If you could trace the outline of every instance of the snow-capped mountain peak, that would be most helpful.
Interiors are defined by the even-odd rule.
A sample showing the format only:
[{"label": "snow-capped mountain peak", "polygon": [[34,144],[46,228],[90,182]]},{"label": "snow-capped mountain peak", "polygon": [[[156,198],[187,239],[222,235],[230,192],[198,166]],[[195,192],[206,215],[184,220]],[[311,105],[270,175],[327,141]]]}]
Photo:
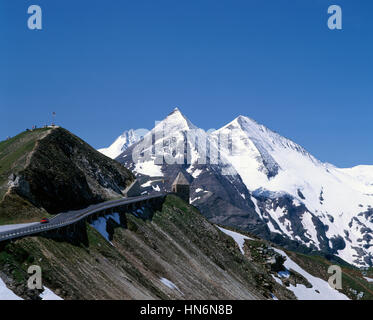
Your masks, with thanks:
[{"label": "snow-capped mountain peak", "polygon": [[166,135],[166,136],[173,132],[183,131],[187,131],[198,128],[191,123],[181,112],[177,107],[165,118],[165,119],[156,123],[155,128],[151,131],[144,129],[140,129],[136,130],[132,129],[126,131],[115,140],[112,145],[107,148],[98,149],[98,151],[109,157],[113,159],[117,158],[120,154],[139,141],[147,135],[154,135],[156,131],[157,134]]},{"label": "snow-capped mountain peak", "polygon": [[133,130],[134,129],[129,129],[131,130],[126,131],[116,139],[112,145],[110,147],[106,148],[99,149],[98,151],[111,158],[114,159],[118,156],[129,147],[141,139],[141,137],[140,133]]},{"label": "snow-capped mountain peak", "polygon": [[262,146],[271,150],[278,148],[291,149],[304,155],[310,158],[312,161],[320,163],[320,162],[301,146],[293,141],[282,136],[276,132],[269,129],[263,125],[250,118],[240,115],[229,124],[223,128],[236,125],[238,127],[251,139]]},{"label": "snow-capped mountain peak", "polygon": [[[241,115],[223,127],[210,134],[195,126],[176,108],[163,120],[158,123],[144,138],[116,158],[127,167],[140,174],[151,176],[164,176],[171,182],[180,170],[189,175],[192,185],[191,202],[201,210],[211,221],[248,230],[273,240],[279,237],[300,243],[311,250],[320,250],[337,255],[347,261],[359,265],[373,265],[373,187],[373,166],[360,166],[349,169],[340,169],[330,164],[319,161],[301,146],[247,117]],[[133,157],[132,151],[138,148],[151,156],[140,161]],[[150,144],[141,147],[145,141]]]},{"label": "snow-capped mountain peak", "polygon": [[[329,244],[332,250],[341,257],[350,262],[361,264],[373,262],[370,244],[373,235],[370,209],[373,205],[373,184],[368,182],[373,173],[370,167],[358,167],[350,169],[339,169],[332,165],[319,161],[302,147],[289,139],[283,137],[251,119],[244,116],[240,116],[212,134],[217,137],[221,134],[232,134],[232,150],[225,149],[221,150],[239,174],[247,187],[256,196],[263,201],[261,211],[266,213],[265,219],[269,219],[268,224],[273,232],[277,232],[293,240],[303,241],[307,246],[312,244],[320,249],[321,243],[325,242],[325,238],[331,239]],[[300,240],[299,228],[306,230],[304,239]],[[299,211],[298,215],[293,215],[294,210]],[[326,228],[322,231],[321,225]]]},{"label": "snow-capped mountain peak", "polygon": [[163,131],[165,135],[172,132],[179,131],[186,131],[194,129],[198,129],[194,124],[182,114],[180,110],[176,107],[165,119],[157,123],[154,129],[153,128],[154,131],[161,130]]}]

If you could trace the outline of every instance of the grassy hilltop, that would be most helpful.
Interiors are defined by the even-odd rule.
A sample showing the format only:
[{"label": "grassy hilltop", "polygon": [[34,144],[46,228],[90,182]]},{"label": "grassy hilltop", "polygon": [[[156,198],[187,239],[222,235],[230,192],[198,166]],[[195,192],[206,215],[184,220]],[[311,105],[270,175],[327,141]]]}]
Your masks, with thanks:
[{"label": "grassy hilltop", "polygon": [[79,138],[62,128],[57,127],[27,131],[0,143],[0,224],[28,222],[40,219],[40,217],[61,212],[67,210],[83,208],[91,204],[100,202],[122,196],[122,192],[134,179],[133,174],[114,160],[108,158],[97,151]]}]

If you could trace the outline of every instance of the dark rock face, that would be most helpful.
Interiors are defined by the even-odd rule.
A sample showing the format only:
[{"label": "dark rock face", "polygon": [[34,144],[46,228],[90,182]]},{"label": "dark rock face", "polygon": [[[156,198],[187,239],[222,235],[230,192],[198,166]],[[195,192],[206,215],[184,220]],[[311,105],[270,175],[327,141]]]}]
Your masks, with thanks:
[{"label": "dark rock face", "polygon": [[[283,193],[275,193],[264,190],[257,190],[252,193],[248,190],[239,175],[222,175],[222,166],[211,164],[195,164],[192,171],[186,160],[183,165],[163,163],[161,170],[163,174],[162,182],[157,181],[156,186],[163,190],[168,191],[172,189],[172,183],[181,171],[190,183],[190,194],[191,204],[198,208],[205,217],[214,223],[241,229],[278,244],[290,250],[296,250],[307,254],[313,250],[319,250],[306,235],[307,231],[302,222],[303,214],[311,214],[313,222],[317,231],[320,250],[335,254],[335,250],[329,246],[325,226],[319,218],[310,213],[303,203],[296,207],[293,203],[294,198],[290,195]],[[281,229],[273,218],[269,210],[277,210],[278,208],[287,212],[280,219],[280,223],[286,218],[289,222],[288,231],[299,237],[298,239],[290,239]],[[133,145],[116,159],[126,167],[133,170],[136,166],[132,159],[132,151],[137,145]],[[252,197],[257,201],[258,208],[262,214],[262,218],[258,215]],[[267,222],[271,222],[277,232],[271,231],[268,227]],[[138,175],[143,184],[146,180],[145,176]],[[152,188],[148,187],[147,191],[152,192]],[[196,176],[195,172],[200,172]]]},{"label": "dark rock face", "polygon": [[346,244],[343,238],[339,236],[340,237],[330,238],[330,240],[332,244],[332,249],[333,253],[337,253],[338,250],[343,250],[346,246]]},{"label": "dark rock face", "polygon": [[289,273],[289,278],[287,279],[283,279],[283,283],[287,286],[291,285],[296,286],[300,284],[304,285],[307,288],[312,288],[313,286],[309,282],[307,279],[297,272],[293,270],[290,270]]},{"label": "dark rock face", "polygon": [[[240,226],[242,229],[250,231],[254,228],[265,227],[263,222],[259,217],[255,210],[255,206],[251,199],[251,195],[238,175],[223,175],[221,166],[209,163],[205,164],[195,164],[193,167],[193,172],[201,172],[197,175],[190,174],[191,170],[191,165],[187,164],[187,159],[184,164],[169,164],[163,163],[161,169],[164,182],[158,182],[157,185],[161,190],[172,191],[172,184],[180,171],[186,177],[190,184],[190,198],[191,204],[197,207],[211,222],[223,224],[229,226]],[[131,170],[135,170],[135,164],[132,158],[132,152],[136,144],[129,148],[116,159],[118,161]],[[152,191],[151,187],[148,191]]]},{"label": "dark rock face", "polygon": [[205,168],[202,165],[196,169],[202,172],[193,180],[191,188],[192,192],[191,196],[192,200],[192,204],[199,208],[204,215],[212,221],[216,223],[220,223],[233,226],[238,224],[243,225],[258,223],[260,219],[255,211],[255,207],[253,203],[250,199],[250,194],[246,187],[239,176],[220,175],[220,169],[215,167]]},{"label": "dark rock face", "polygon": [[304,200],[305,198],[302,192],[298,189],[297,192],[299,197]]},{"label": "dark rock face", "polygon": [[24,170],[20,171],[13,184],[13,191],[39,208],[43,208],[48,212],[53,214],[65,211],[87,207],[88,205],[104,201],[117,196],[122,196],[122,192],[134,179],[132,173],[115,161],[104,156],[95,150],[83,141],[62,128],[57,128],[38,142],[30,155],[29,163]]},{"label": "dark rock face", "polygon": [[[190,194],[191,204],[197,207],[211,222],[238,228],[275,242],[290,249],[305,251],[319,250],[334,255],[347,246],[337,239],[334,248],[326,235],[330,225],[325,218],[334,223],[334,217],[324,210],[314,209],[314,202],[323,205],[325,201],[324,186],[318,186],[315,199],[302,183],[296,185],[292,191],[283,191],[276,186],[273,192],[260,187],[249,191],[247,186],[254,185],[246,181],[247,175],[243,176],[245,184],[240,176],[241,166],[245,167],[245,152],[240,158],[236,157],[232,146],[235,137],[228,137],[226,142],[220,135],[201,132],[178,112],[174,111],[143,138],[144,145],[140,140],[117,157],[118,161],[131,170],[150,175],[162,175],[166,182],[156,183],[149,178],[141,183],[149,192],[159,188],[170,192],[172,182],[180,171],[190,180]],[[243,117],[238,117],[236,121],[223,128],[223,132],[238,129],[244,133],[238,137],[241,145],[245,145],[250,152],[255,149],[254,158],[257,164],[257,170],[265,174],[268,180],[275,179],[282,170],[287,170],[285,164],[283,169],[276,161],[276,153],[271,145],[280,145],[286,150],[291,149],[304,156],[316,165],[321,165],[308,152],[301,147],[279,136],[262,134],[266,129],[254,124]],[[370,245],[372,235],[364,227],[361,231],[365,245]],[[172,157],[178,164],[166,164],[165,155]],[[141,157],[132,157],[132,152],[141,150]],[[368,219],[371,212],[361,213]],[[188,137],[193,137],[192,141],[205,142],[193,144]],[[163,135],[157,135],[157,130],[162,131]],[[230,159],[229,154],[235,156]],[[143,156],[143,160],[138,160]]]},{"label": "dark rock face", "polygon": [[[314,250],[332,254],[335,254],[345,246],[343,239],[335,239],[335,243],[336,247],[330,246],[326,233],[328,226],[324,225],[320,219],[309,211],[305,205],[301,203],[295,206],[293,202],[294,198],[288,194],[263,192],[259,192],[254,194],[257,200],[257,204],[263,214],[263,218],[266,222],[270,222],[277,231],[275,233],[263,228],[262,230],[257,229],[253,231],[261,237],[269,240],[290,250],[294,250],[305,253],[308,253]],[[315,242],[311,241],[308,231],[302,223],[305,213],[311,216],[312,223],[317,233],[318,247],[316,246]],[[289,238],[274,219],[269,211],[275,211],[279,210],[284,214],[278,219],[283,225],[285,221],[288,223],[286,230],[289,234],[297,235],[297,240]]]},{"label": "dark rock face", "polygon": [[126,197],[132,197],[139,196],[141,193],[141,188],[138,180],[136,180],[129,186],[128,186],[124,192]]},{"label": "dark rock face", "polygon": [[366,218],[364,219],[370,220],[368,221],[373,222],[373,208],[369,208],[367,211],[359,213],[358,216],[362,216]]}]

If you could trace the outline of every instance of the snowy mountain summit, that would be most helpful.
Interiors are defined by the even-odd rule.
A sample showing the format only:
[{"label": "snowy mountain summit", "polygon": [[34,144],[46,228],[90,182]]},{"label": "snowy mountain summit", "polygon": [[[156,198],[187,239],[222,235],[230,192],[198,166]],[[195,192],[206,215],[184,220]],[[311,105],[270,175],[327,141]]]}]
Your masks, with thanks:
[{"label": "snowy mountain summit", "polygon": [[133,144],[140,140],[141,136],[140,137],[139,133],[132,129],[131,129],[127,131],[126,131],[120,136],[116,139],[112,145],[107,148],[103,148],[98,150],[98,151],[111,158],[114,159],[118,156],[129,147]]},{"label": "snowy mountain summit", "polygon": [[[115,150],[124,150],[116,159],[137,173],[153,176],[162,175],[171,181],[181,170],[191,182],[191,202],[212,222],[238,227],[289,247],[301,246],[305,250],[317,250],[336,255],[348,262],[360,266],[373,265],[373,248],[371,243],[373,235],[373,166],[362,166],[346,169],[341,169],[318,160],[298,144],[278,134],[249,118],[241,115],[220,129],[210,133],[196,127],[177,109],[147,133],[141,141],[137,140],[130,143],[123,139],[124,144],[117,140]],[[148,150],[148,158],[138,161],[132,157],[135,149]],[[148,141],[151,145],[140,148],[143,141]]]},{"label": "snowy mountain summit", "polygon": [[[308,246],[314,246],[320,250],[326,250],[336,254],[347,261],[359,265],[372,264],[372,249],[370,243],[372,238],[373,206],[373,186],[362,178],[361,171],[356,168],[348,169],[340,169],[328,164],[320,162],[302,147],[248,118],[241,116],[212,134],[214,135],[231,130],[236,130],[234,152],[222,150],[239,174],[247,187],[260,202],[260,210],[271,231],[301,242]],[[364,169],[367,176],[372,175],[373,167],[366,166]]]}]

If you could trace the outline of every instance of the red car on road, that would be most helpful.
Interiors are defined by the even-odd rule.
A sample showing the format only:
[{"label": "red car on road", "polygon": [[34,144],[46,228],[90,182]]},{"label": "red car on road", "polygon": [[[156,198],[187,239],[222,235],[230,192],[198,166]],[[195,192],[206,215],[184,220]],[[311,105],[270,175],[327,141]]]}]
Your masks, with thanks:
[{"label": "red car on road", "polygon": [[49,223],[49,219],[47,218],[42,218],[40,222],[42,224],[44,224]]}]

